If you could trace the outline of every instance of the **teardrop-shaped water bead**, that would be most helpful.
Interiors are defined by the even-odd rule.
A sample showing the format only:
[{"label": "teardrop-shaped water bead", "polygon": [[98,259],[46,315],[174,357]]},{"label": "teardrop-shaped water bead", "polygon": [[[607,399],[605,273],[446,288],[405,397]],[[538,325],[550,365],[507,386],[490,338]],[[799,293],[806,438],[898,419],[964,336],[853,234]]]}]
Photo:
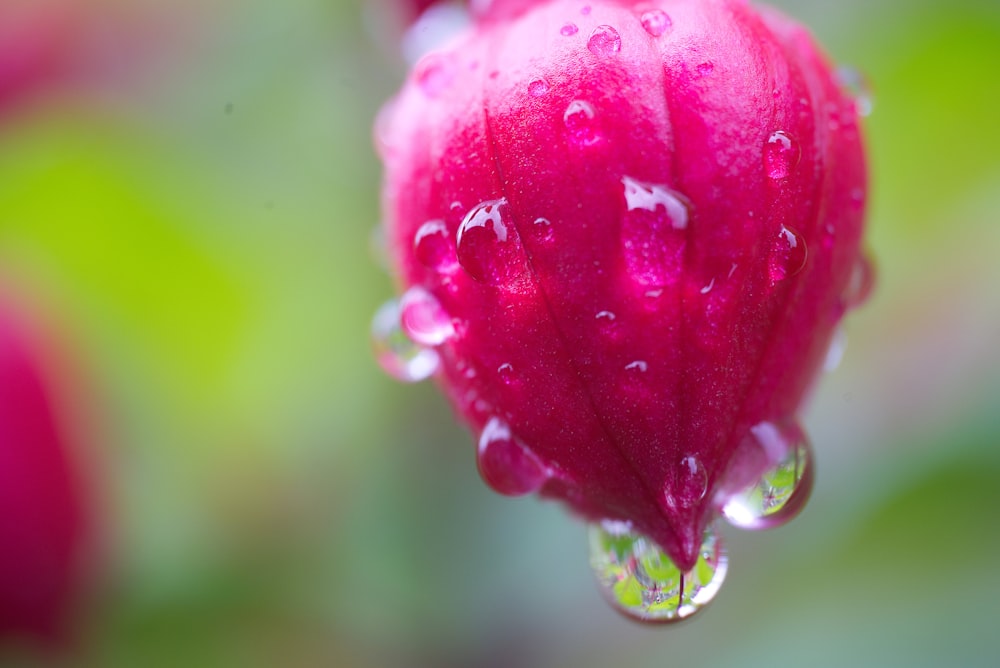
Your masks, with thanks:
[{"label": "teardrop-shaped water bead", "polygon": [[501,198],[482,202],[471,210],[464,218],[458,230],[456,243],[458,262],[474,280],[488,285],[501,286],[514,284],[526,273],[526,264],[516,228],[506,215],[507,199]]},{"label": "teardrop-shaped water bead", "polygon": [[372,343],[377,361],[386,373],[399,380],[405,382],[416,382],[426,379],[436,371],[440,362],[438,354],[433,350],[420,345],[410,339],[402,329],[400,302],[394,299],[380,307],[373,318],[371,327]]},{"label": "teardrop-shaped water bead", "polygon": [[603,593],[611,605],[624,614],[638,621],[654,623],[670,623],[688,618],[708,604],[717,593],[725,577],[728,559],[721,539],[712,527],[705,532],[697,563],[690,571],[682,572],[659,547],[653,540],[633,531],[629,523],[607,521],[590,527],[590,563]]},{"label": "teardrop-shaped water bead", "polygon": [[[801,428],[795,425],[779,427],[771,423],[763,423],[754,428],[754,435],[777,462],[753,484],[733,494],[724,504],[722,513],[729,523],[740,528],[754,530],[769,528],[785,524],[801,511],[810,495],[813,479],[813,469],[811,451],[808,440]],[[785,453],[777,457],[772,453],[780,448]]]},{"label": "teardrop-shaped water bead", "polygon": [[417,343],[429,346],[438,346],[455,335],[455,328],[449,315],[435,297],[425,289],[419,286],[412,286],[403,296],[400,301],[400,318],[402,329],[407,336]]},{"label": "teardrop-shaped water bead", "polygon": [[550,477],[549,470],[533,452],[511,433],[510,426],[498,418],[494,417],[488,421],[481,434],[478,445],[477,456],[478,469],[482,478],[494,491],[507,496],[519,496],[529,494],[539,490]]}]

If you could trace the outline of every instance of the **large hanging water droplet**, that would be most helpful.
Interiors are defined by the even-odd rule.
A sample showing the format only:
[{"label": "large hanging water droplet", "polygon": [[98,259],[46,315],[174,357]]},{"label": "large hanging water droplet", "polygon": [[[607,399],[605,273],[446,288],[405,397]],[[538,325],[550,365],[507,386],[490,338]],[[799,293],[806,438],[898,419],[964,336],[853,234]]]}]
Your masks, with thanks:
[{"label": "large hanging water droplet", "polygon": [[566,108],[563,119],[571,141],[582,146],[589,146],[595,144],[600,139],[595,122],[595,112],[593,108],[588,102],[581,100],[573,100]]},{"label": "large hanging water droplet", "polygon": [[846,94],[853,99],[856,112],[859,116],[866,117],[870,115],[873,109],[874,99],[869,79],[859,70],[849,66],[840,66],[836,73],[838,81]]},{"label": "large hanging water droplet", "polygon": [[517,279],[524,272],[524,262],[516,229],[503,215],[508,203],[505,198],[481,202],[468,213],[460,225],[457,235],[457,252],[458,262],[473,279],[482,283],[497,286],[508,284]]},{"label": "large hanging water droplet", "polygon": [[400,301],[400,318],[402,329],[416,343],[432,346],[438,346],[455,335],[455,328],[450,317],[440,303],[430,292],[419,286],[409,288]]},{"label": "large hanging water droplet", "polygon": [[399,380],[406,382],[416,382],[426,379],[436,371],[439,365],[439,357],[436,351],[417,344],[406,335],[401,327],[400,306],[398,300],[391,300],[378,309],[373,319],[371,329],[373,346],[377,361],[388,374]]},{"label": "large hanging water droplet", "polygon": [[690,571],[682,572],[652,540],[633,531],[627,522],[606,522],[592,525],[589,533],[591,566],[604,595],[615,608],[638,621],[658,623],[676,622],[691,616],[708,604],[717,593],[725,577],[728,559],[721,539],[712,528],[706,531],[697,562]]},{"label": "large hanging water droplet", "polygon": [[667,13],[660,9],[653,9],[643,13],[640,17],[640,22],[647,33],[654,37],[660,36],[672,27],[672,21]]},{"label": "large hanging water droplet", "polygon": [[780,130],[772,133],[769,137],[765,145],[763,157],[765,172],[771,180],[781,180],[787,178],[799,162],[801,155],[801,150],[796,140],[785,132]]},{"label": "large hanging water droplet", "polygon": [[612,56],[620,52],[622,45],[622,41],[620,35],[616,29],[609,25],[598,25],[592,32],[588,40],[587,46],[589,51],[598,56],[603,57],[607,57]]},{"label": "large hanging water droplet", "polygon": [[808,256],[808,250],[804,238],[792,228],[782,225],[772,247],[768,265],[768,274],[772,285],[798,274],[805,266]]},{"label": "large hanging water droplet", "polygon": [[451,241],[446,225],[443,220],[433,220],[423,224],[416,232],[414,238],[414,256],[424,266],[442,273],[449,273],[457,267],[457,260],[454,246]]},{"label": "large hanging water droplet", "polygon": [[689,206],[680,194],[663,185],[642,182],[626,176],[622,179],[627,210],[622,219],[621,240],[627,269],[632,277],[641,284],[658,286],[668,284],[682,269],[685,233],[689,220]]},{"label": "large hanging water droplet", "polygon": [[804,506],[811,491],[813,477],[811,451],[807,438],[801,428],[794,424],[781,426],[766,421],[751,429],[752,435],[773,465],[756,482],[732,495],[723,505],[722,514],[731,525],[746,529],[763,529],[781,525],[793,518]]},{"label": "large hanging water droplet", "polygon": [[539,490],[550,477],[549,471],[533,452],[513,436],[508,424],[495,417],[488,421],[481,434],[478,445],[477,456],[478,469],[483,480],[498,493],[509,496],[517,496],[529,494]]}]

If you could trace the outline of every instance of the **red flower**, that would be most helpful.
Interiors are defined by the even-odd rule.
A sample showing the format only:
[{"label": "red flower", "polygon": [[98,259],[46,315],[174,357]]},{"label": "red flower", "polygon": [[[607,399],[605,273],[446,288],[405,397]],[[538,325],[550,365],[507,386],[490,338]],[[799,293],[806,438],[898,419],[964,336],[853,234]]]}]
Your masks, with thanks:
[{"label": "red flower", "polygon": [[[858,300],[851,276],[865,267],[859,251],[866,182],[856,108],[806,31],[779,14],[734,0],[591,1],[495,3],[460,40],[423,58],[378,121],[375,137],[385,162],[384,224],[404,297],[381,312],[375,326],[386,365],[412,379],[434,372],[457,411],[479,435],[479,470],[490,485],[503,494],[540,493],[560,500],[606,529],[595,534],[595,564],[618,606],[646,619],[672,619],[688,615],[717,585],[726,561],[716,538],[705,533],[720,511],[744,527],[774,524],[791,516],[808,494],[808,450],[795,418],[846,308]],[[678,573],[672,594],[646,584],[661,559],[660,546]]]}]

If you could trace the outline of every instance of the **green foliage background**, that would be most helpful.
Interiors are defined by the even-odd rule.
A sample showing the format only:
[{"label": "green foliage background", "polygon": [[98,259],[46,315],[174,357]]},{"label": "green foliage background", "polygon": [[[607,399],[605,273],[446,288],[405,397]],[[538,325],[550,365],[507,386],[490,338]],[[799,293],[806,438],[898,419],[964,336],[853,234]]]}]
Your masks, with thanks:
[{"label": "green foliage background", "polygon": [[[819,458],[815,497],[797,522],[765,534],[727,533],[731,564],[727,583],[709,611],[681,627],[652,630],[631,625],[605,606],[588,573],[585,530],[554,505],[495,497],[476,476],[472,443],[431,386],[401,387],[382,375],[369,355],[368,318],[390,294],[390,282],[368,249],[378,214],[379,167],[369,140],[371,119],[403,74],[371,29],[381,10],[349,0],[180,2],[88,2],[112,46],[122,41],[137,57],[107,57],[112,71],[37,98],[0,121],[0,265],[4,277],[55,313],[93,391],[88,401],[100,434],[81,453],[94,482],[99,549],[81,618],[83,641],[70,665],[125,666],[886,666],[995,665],[997,641],[1000,469],[1000,141],[995,115],[1000,102],[1000,5],[989,0],[845,2],[786,0],[778,4],[810,25],[838,61],[859,66],[873,81],[876,108],[868,123],[873,189],[869,242],[878,264],[878,287],[872,300],[848,320],[849,348],[842,367],[825,379],[806,419]],[[31,665],[44,660],[29,649],[0,647],[0,662]]]}]

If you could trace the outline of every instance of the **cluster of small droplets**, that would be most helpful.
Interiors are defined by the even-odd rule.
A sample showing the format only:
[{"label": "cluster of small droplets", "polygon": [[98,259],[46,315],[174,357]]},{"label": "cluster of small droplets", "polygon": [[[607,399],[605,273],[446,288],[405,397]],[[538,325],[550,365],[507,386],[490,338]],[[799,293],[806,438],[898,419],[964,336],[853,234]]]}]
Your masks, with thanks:
[{"label": "cluster of small droplets", "polygon": [[690,571],[682,572],[659,547],[655,542],[633,530],[629,523],[606,521],[590,527],[590,563],[601,589],[610,604],[627,616],[643,622],[668,623],[680,621],[696,613],[713,599],[724,580],[727,568],[727,555],[721,540],[713,528],[706,531],[695,566]]}]

